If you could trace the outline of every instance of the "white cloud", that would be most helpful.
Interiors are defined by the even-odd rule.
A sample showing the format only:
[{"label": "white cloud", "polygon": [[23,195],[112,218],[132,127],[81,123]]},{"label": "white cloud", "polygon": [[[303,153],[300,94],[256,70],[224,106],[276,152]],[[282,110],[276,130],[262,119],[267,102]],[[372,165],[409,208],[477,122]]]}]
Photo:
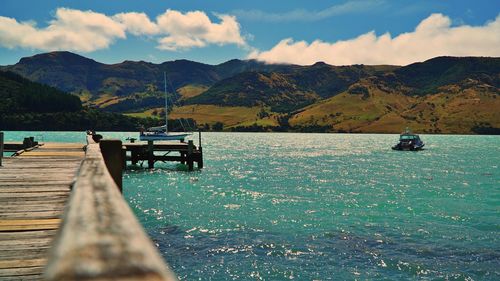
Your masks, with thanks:
[{"label": "white cloud", "polygon": [[245,47],[245,41],[240,32],[240,26],[235,17],[228,15],[216,15],[220,22],[212,22],[204,12],[198,11],[183,13],[173,10],[169,10],[157,17],[156,21],[152,21],[146,14],[133,12],[121,13],[111,16],[91,11],[85,11],[63,8],[58,8],[54,18],[45,28],[38,28],[34,22],[18,22],[16,19],[0,16],[0,46],[11,48],[18,47],[50,51],[59,50],[67,50],[89,52],[109,47],[117,39],[125,39],[127,33],[138,36],[144,35],[158,38],[158,49],[174,50],[205,46],[211,44],[223,45],[228,44],[234,44]]},{"label": "white cloud", "polygon": [[240,33],[240,26],[235,17],[227,15],[215,15],[222,21],[219,23],[213,23],[205,13],[200,11],[196,11],[188,12],[184,14],[180,12],[172,10],[168,10],[163,14],[157,17],[157,22],[158,26],[162,33],[168,35],[159,40],[159,49],[172,50],[183,49],[193,47],[202,47],[208,44],[220,44],[218,45],[231,44],[244,45],[245,41]]},{"label": "white cloud", "polygon": [[239,19],[257,21],[274,22],[297,21],[316,21],[343,14],[365,12],[373,10],[374,8],[382,6],[385,2],[384,0],[351,0],[344,3],[331,6],[322,10],[312,11],[303,9],[299,9],[281,13],[272,13],[259,10],[236,10],[231,13],[236,15]]},{"label": "white cloud", "polygon": [[361,64],[388,64],[405,65],[413,62],[426,60],[433,57],[445,55],[456,56],[500,56],[500,14],[496,19],[481,26],[469,26],[465,25],[452,27],[450,18],[440,14],[432,14],[418,25],[413,32],[403,33],[393,38],[388,32],[378,37],[374,31],[369,32],[352,39],[330,43],[317,40],[310,43],[303,41],[295,41],[289,38],[283,40],[268,51],[253,51],[248,57],[271,63],[289,63],[305,65],[312,64],[318,61],[323,61],[330,64],[338,65]]},{"label": "white cloud", "polygon": [[20,47],[45,50],[70,50],[90,52],[98,49],[107,48],[117,38],[126,38],[123,26],[102,14],[89,11],[82,11],[63,8],[59,8],[56,12],[55,19],[51,21],[47,27],[40,29],[36,27],[34,23],[19,23],[14,19],[0,16],[0,45],[9,48]]},{"label": "white cloud", "polygon": [[159,29],[157,25],[149,19],[149,17],[144,13],[128,12],[130,13],[120,13],[113,16],[113,19],[123,24],[127,31],[134,35],[153,35],[158,33]]}]

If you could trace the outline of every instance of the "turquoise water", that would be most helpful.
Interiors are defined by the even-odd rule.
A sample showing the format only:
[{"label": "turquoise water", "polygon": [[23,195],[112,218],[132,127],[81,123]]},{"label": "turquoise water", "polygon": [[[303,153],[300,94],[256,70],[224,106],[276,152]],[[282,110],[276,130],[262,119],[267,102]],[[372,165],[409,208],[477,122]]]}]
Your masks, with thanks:
[{"label": "turquoise water", "polygon": [[[399,136],[394,135],[240,133],[205,133],[203,140],[205,167],[202,171],[187,172],[179,165],[165,165],[150,171],[139,169],[128,171],[124,176],[124,194],[163,255],[182,280],[473,280],[500,280],[500,136],[464,136],[420,135],[426,143],[426,150],[418,152],[398,152],[390,149]],[[49,133],[44,140],[82,141],[82,133]],[[121,137],[134,136],[130,133],[102,133],[106,136]],[[7,133],[6,138],[16,136],[23,133]]]}]

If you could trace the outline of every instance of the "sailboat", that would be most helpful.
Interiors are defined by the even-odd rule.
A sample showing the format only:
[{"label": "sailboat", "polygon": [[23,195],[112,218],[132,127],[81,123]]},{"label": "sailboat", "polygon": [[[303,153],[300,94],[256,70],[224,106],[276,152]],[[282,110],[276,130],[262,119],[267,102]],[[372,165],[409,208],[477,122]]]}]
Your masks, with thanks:
[{"label": "sailboat", "polygon": [[183,142],[185,138],[192,134],[184,132],[180,133],[176,133],[168,132],[168,106],[167,87],[167,83],[166,72],[164,72],[164,81],[165,103],[165,125],[161,126],[148,128],[146,131],[141,130],[140,135],[140,141],[152,141],[179,140]]}]

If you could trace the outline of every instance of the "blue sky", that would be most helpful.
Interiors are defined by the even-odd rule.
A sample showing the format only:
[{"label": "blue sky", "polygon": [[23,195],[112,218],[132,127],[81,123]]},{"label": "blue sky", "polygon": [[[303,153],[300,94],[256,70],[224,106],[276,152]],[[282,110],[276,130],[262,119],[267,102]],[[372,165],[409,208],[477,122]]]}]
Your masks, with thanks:
[{"label": "blue sky", "polygon": [[286,1],[270,0],[236,1],[232,0],[202,1],[189,0],[175,1],[143,0],[70,1],[2,0],[0,11],[0,65],[14,64],[22,57],[53,50],[69,50],[105,63],[116,63],[126,60],[142,60],[156,62],[178,59],[187,59],[212,64],[216,64],[235,58],[254,58],[269,62],[310,64],[320,60],[337,65],[354,63],[377,64],[405,64],[430,58],[439,55],[469,55],[500,56],[500,1],[405,1],[376,0],[306,1],[290,0]]}]

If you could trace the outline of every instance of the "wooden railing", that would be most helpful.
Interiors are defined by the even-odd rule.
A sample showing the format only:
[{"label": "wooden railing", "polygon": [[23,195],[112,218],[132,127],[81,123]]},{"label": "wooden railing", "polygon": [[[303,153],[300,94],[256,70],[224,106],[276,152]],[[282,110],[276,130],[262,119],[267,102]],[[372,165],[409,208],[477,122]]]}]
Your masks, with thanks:
[{"label": "wooden railing", "polygon": [[115,182],[107,169],[99,144],[90,142],[86,147],[86,156],[82,163],[72,190],[59,231],[53,244],[44,275],[44,279],[53,281],[58,280],[178,280],[163,260],[122,196]]}]

